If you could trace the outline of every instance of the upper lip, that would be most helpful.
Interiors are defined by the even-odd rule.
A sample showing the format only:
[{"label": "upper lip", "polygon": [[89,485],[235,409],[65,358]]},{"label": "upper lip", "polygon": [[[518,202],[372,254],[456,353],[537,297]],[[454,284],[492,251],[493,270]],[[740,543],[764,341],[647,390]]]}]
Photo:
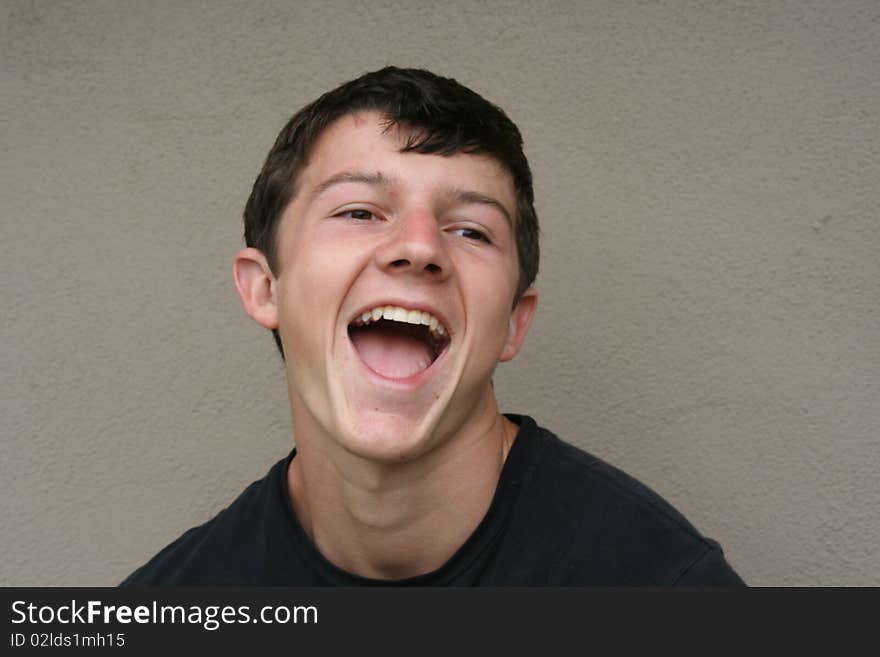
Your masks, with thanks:
[{"label": "upper lip", "polygon": [[454,330],[445,314],[435,306],[429,302],[399,299],[385,299],[372,301],[364,305],[348,319],[347,326],[353,322],[364,313],[380,306],[397,306],[411,310],[415,310],[429,313],[438,319],[447,332],[447,336],[451,338]]}]

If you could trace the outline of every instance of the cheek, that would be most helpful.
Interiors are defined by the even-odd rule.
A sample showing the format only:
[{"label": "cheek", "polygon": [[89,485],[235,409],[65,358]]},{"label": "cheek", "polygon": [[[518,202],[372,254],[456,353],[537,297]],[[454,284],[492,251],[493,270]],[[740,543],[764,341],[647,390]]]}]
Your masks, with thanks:
[{"label": "cheek", "polygon": [[344,289],[348,275],[348,265],[351,260],[350,250],[346,249],[342,241],[321,233],[303,235],[284,256],[286,265],[281,277],[283,285],[283,302],[301,307],[316,307],[325,308],[335,300],[339,289]]},{"label": "cheek", "polygon": [[478,354],[492,360],[497,360],[500,356],[507,339],[512,306],[512,299],[514,291],[507,280],[497,276],[492,277],[485,275],[481,285],[473,289],[474,294],[471,300],[471,318],[474,328],[480,333],[476,337],[476,343],[483,345]]},{"label": "cheek", "polygon": [[477,297],[478,302],[486,305],[485,313],[496,318],[509,316],[513,303],[513,298],[518,281],[518,269],[515,258],[495,253],[491,257],[473,258],[465,264],[467,272],[463,284],[466,289],[472,290]]},{"label": "cheek", "polygon": [[278,290],[279,328],[286,353],[293,359],[298,359],[317,353],[316,349],[326,341],[332,333],[342,287],[331,277],[332,271],[323,270],[318,262],[313,263],[300,261],[295,267],[290,267],[279,280]]},{"label": "cheek", "polygon": [[295,243],[289,244],[283,256],[284,267],[278,280],[279,327],[286,352],[291,351],[291,356],[296,359],[313,360],[333,338],[340,308],[358,271],[358,250],[351,248],[351,243],[330,231],[325,229],[300,235]]}]

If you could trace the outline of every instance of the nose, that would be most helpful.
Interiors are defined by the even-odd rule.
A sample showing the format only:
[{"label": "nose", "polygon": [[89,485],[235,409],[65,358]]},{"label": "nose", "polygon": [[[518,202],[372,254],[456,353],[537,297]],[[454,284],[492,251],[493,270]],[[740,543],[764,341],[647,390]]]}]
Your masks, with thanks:
[{"label": "nose", "polygon": [[422,209],[410,211],[399,219],[385,242],[377,254],[381,268],[396,275],[425,275],[434,280],[445,280],[451,271],[451,263],[442,231],[433,212]]}]

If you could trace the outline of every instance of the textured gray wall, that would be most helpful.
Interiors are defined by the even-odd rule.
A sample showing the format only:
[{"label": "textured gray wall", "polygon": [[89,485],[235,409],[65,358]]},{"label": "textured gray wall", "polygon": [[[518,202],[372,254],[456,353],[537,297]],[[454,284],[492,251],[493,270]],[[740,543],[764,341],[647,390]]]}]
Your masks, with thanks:
[{"label": "textured gray wall", "polygon": [[231,258],[241,244],[240,209],[276,132],[292,112],[332,86],[387,63],[426,67],[457,78],[504,107],[524,131],[544,231],[540,313],[521,358],[500,368],[496,381],[503,409],[531,413],[557,433],[633,473],[665,496],[726,549],[729,559],[750,583],[768,585],[880,585],[880,225],[880,2],[860,2],[277,2],[3,2],[0,22],[2,178],[0,360],[1,459],[0,464],[0,584],[112,585],[182,531],[206,519],[290,449],[291,434],[283,371],[270,337],[243,315],[231,281]]}]

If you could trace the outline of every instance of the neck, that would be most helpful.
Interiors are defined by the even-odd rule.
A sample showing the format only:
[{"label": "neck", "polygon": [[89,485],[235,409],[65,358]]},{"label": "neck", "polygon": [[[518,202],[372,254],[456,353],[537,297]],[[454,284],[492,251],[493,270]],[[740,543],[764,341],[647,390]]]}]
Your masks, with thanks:
[{"label": "neck", "polygon": [[361,576],[378,579],[401,579],[431,572],[444,564],[475,530],[489,508],[507,455],[516,435],[517,427],[498,413],[494,397],[490,392],[484,409],[477,418],[428,453],[405,463],[377,463],[351,454],[334,441],[309,430],[315,428],[295,418],[302,413],[294,413],[298,455],[292,462],[288,474],[292,503],[301,524],[320,552],[338,567]]}]

